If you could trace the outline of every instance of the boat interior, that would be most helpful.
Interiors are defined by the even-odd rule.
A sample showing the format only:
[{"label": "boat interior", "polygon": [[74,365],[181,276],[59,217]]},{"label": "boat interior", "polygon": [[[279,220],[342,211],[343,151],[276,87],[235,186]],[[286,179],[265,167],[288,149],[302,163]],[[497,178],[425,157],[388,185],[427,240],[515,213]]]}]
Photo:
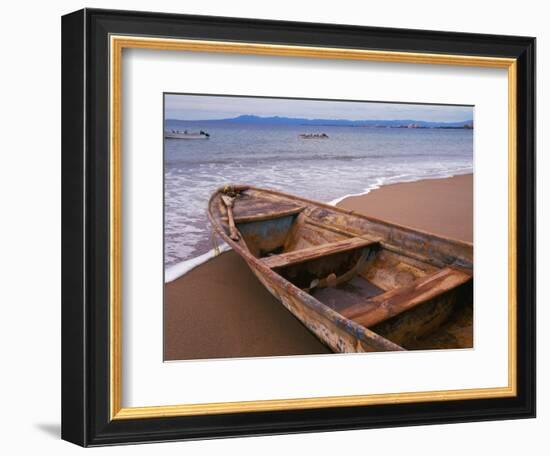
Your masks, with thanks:
[{"label": "boat interior", "polygon": [[[387,224],[373,225],[369,231],[349,223],[349,215],[318,205],[256,189],[239,190],[232,203],[232,217],[239,236],[238,242],[267,267],[339,314],[373,331],[405,349],[468,348],[473,347],[472,271],[422,256],[406,246],[388,242],[389,234]],[[218,196],[217,208],[222,224],[228,229],[227,209]]]}]

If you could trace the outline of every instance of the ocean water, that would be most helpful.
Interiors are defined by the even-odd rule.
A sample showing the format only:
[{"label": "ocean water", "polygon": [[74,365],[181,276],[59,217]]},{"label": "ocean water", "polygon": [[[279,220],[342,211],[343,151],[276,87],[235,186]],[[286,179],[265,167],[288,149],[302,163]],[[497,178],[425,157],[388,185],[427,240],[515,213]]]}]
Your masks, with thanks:
[{"label": "ocean water", "polygon": [[[348,195],[365,193],[386,184],[473,173],[473,130],[368,128],[352,127],[326,127],[224,124],[208,127],[188,128],[193,131],[202,128],[212,134],[209,140],[165,140],[165,268],[171,268],[184,262],[191,262],[199,256],[204,257],[215,245],[206,214],[208,198],[215,189],[227,183],[253,185],[275,189],[317,200],[335,203]],[[329,139],[300,139],[299,133],[327,133]]]}]

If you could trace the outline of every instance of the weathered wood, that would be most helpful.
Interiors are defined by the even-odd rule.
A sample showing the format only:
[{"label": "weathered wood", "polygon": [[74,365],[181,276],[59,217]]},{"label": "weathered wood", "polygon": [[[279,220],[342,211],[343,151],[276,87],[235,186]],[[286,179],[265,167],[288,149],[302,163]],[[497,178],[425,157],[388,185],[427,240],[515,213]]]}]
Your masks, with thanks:
[{"label": "weathered wood", "polygon": [[239,215],[235,217],[236,223],[245,223],[249,222],[262,221],[296,214],[302,211],[304,207],[294,207],[296,208],[282,209],[278,210],[264,213],[253,214],[249,215]]},{"label": "weathered wood", "polygon": [[431,263],[441,267],[449,265],[463,267],[470,270],[473,266],[473,246],[468,243],[444,238],[431,234],[357,214],[337,208],[330,208],[320,204],[316,208],[312,208],[308,213],[309,219],[318,224],[339,228],[351,233],[365,233],[372,237],[379,237],[396,251],[413,255],[419,258],[425,258]]},{"label": "weathered wood", "polygon": [[386,242],[381,242],[381,244],[386,250],[403,255],[421,262],[440,268],[445,267],[446,264],[442,261],[423,255],[418,254],[411,250],[404,249],[403,247]]},{"label": "weathered wood", "polygon": [[285,267],[290,265],[304,262],[338,253],[344,252],[372,245],[376,243],[375,241],[358,238],[353,238],[299,250],[285,253],[260,259],[269,268]]},{"label": "weathered wood", "polygon": [[305,219],[306,224],[321,228],[349,237],[362,237],[381,240],[380,241],[385,249],[428,263],[438,267],[445,267],[444,263],[435,259],[426,256],[420,255],[410,250],[406,250],[398,245],[393,245],[387,242],[382,241],[380,237],[374,237],[368,234],[362,234],[356,231],[335,226],[325,223],[321,223],[309,218]]},{"label": "weathered wood", "polygon": [[261,198],[255,197],[246,192],[241,194],[236,198],[234,206],[234,217],[236,223],[256,222],[296,214],[302,211],[306,207],[302,204],[299,204],[291,200],[278,199],[272,198]]},{"label": "weathered wood", "polygon": [[311,294],[322,303],[342,314],[344,313],[344,309],[358,304],[362,304],[372,297],[385,292],[367,280],[360,276],[355,276],[349,280],[334,287],[317,287],[311,290]]},{"label": "weathered wood", "polygon": [[240,233],[245,241],[249,251],[254,257],[259,258],[275,253],[279,253],[283,251],[283,247],[294,222],[294,216],[287,216],[256,222],[243,223],[238,225]]},{"label": "weathered wood", "polygon": [[378,287],[386,291],[411,285],[414,281],[435,272],[439,269],[427,263],[421,262],[406,255],[389,251],[385,248],[382,242],[382,247],[371,264],[371,266],[360,271],[359,274]]},{"label": "weathered wood", "polygon": [[309,218],[308,217],[305,221],[306,224],[314,226],[322,229],[331,231],[335,233],[340,234],[347,237],[358,237],[362,236],[362,234],[354,231],[348,230],[343,227],[338,227],[327,224],[317,222]]},{"label": "weathered wood", "polygon": [[307,223],[308,219],[305,211],[298,215],[286,240],[284,246],[284,252],[303,249],[319,245],[342,240],[348,237],[325,229],[321,227],[314,226]]},{"label": "weathered wood", "polygon": [[221,197],[226,207],[227,211],[227,215],[230,234],[231,239],[237,242],[240,238],[238,231],[236,227],[233,215],[233,210],[234,198],[224,195],[221,196]]},{"label": "weathered wood", "polygon": [[417,305],[430,300],[451,290],[471,280],[471,276],[461,271],[450,268],[445,268],[416,281],[409,286],[392,290],[369,299],[364,302],[348,308],[342,311],[342,315],[366,327],[371,327],[383,321],[393,317]]},{"label": "weathered wood", "polygon": [[327,277],[320,279],[310,285],[310,289],[317,288],[321,288],[334,287],[340,284],[350,281],[364,265],[368,257],[369,253],[368,249],[364,249],[356,264],[350,269],[344,273],[342,275],[338,276],[334,273],[329,274]]},{"label": "weathered wood", "polygon": [[[291,312],[324,343],[336,352],[386,351],[423,347],[438,348],[463,348],[471,345],[472,325],[467,322],[449,326],[457,307],[472,309],[473,244],[444,238],[342,209],[275,191],[248,187],[233,187],[230,196],[235,196],[233,214],[240,233],[238,242],[231,238],[229,219],[220,200],[227,188],[219,190],[210,198],[208,216],[213,226],[223,239],[244,259],[261,282]],[[356,314],[347,314],[355,309]]]},{"label": "weathered wood", "polygon": [[[412,340],[404,340],[407,345],[406,349],[413,350],[446,349],[450,349],[458,347],[463,348],[473,348],[473,312],[472,303],[468,301],[468,297],[472,297],[470,291],[465,291],[462,296],[457,296],[457,302],[453,307],[453,313],[449,317],[446,322],[434,331],[424,336],[416,337]],[[375,328],[384,332],[386,324],[383,323],[380,328]]]}]

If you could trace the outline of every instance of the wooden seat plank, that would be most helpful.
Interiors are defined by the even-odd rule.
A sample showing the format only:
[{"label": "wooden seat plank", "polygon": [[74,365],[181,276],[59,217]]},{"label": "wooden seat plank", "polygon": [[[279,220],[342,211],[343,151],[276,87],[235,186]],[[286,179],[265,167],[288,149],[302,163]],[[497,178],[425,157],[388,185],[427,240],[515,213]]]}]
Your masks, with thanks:
[{"label": "wooden seat plank", "polygon": [[345,317],[354,321],[366,327],[370,327],[395,316],[417,305],[432,299],[465,283],[472,278],[470,274],[457,269],[447,267],[439,270],[434,273],[418,279],[408,286],[391,290],[342,310],[341,314]]},{"label": "wooden seat plank", "polygon": [[304,210],[305,206],[289,200],[261,198],[245,194],[241,194],[235,201],[233,211],[235,223],[243,223],[266,220],[296,214]]},{"label": "wooden seat plank", "polygon": [[263,258],[260,260],[268,267],[273,268],[284,267],[293,264],[301,263],[333,254],[344,252],[371,245],[379,241],[375,239],[368,239],[359,237],[355,237],[335,242],[320,245]]}]

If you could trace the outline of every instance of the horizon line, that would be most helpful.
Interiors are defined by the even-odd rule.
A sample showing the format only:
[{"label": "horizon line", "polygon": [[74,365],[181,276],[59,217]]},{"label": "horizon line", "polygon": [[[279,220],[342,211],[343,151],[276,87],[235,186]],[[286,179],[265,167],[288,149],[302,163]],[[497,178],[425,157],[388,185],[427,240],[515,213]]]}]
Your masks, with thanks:
[{"label": "horizon line", "polygon": [[232,117],[205,119],[184,119],[171,117],[169,118],[165,118],[165,121],[171,120],[188,121],[202,121],[206,122],[211,121],[232,120],[244,117],[252,117],[262,119],[276,119],[274,118],[283,119],[301,120],[316,121],[323,121],[327,120],[332,121],[361,122],[369,121],[370,122],[376,121],[381,122],[385,122],[389,121],[393,122],[402,121],[410,121],[428,123],[450,123],[473,122],[473,118],[461,120],[453,121],[423,120],[419,120],[411,118],[399,118],[393,119],[389,118],[385,119],[367,119],[369,118],[355,120],[343,118],[319,118],[299,117],[279,116],[281,115],[264,116],[252,114],[242,114]]}]

